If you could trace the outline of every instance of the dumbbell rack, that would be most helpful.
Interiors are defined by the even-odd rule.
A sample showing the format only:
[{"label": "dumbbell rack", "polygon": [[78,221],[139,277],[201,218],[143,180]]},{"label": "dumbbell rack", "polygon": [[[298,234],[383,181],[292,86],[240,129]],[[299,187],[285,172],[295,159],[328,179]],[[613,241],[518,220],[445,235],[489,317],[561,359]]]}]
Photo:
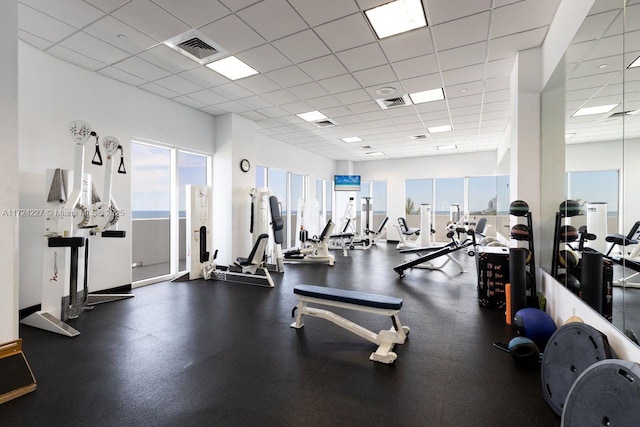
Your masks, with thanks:
[{"label": "dumbbell rack", "polygon": [[[527,226],[529,229],[529,236],[527,240],[528,245],[528,249],[530,253],[530,260],[525,267],[527,268],[531,278],[531,282],[528,288],[529,292],[530,292],[529,296],[533,298],[537,298],[536,279],[536,274],[534,245],[534,241],[532,221],[532,217],[531,212],[527,212],[526,215],[513,215],[519,217],[526,217],[527,221]],[[515,239],[513,240],[520,241],[524,241]]]}]

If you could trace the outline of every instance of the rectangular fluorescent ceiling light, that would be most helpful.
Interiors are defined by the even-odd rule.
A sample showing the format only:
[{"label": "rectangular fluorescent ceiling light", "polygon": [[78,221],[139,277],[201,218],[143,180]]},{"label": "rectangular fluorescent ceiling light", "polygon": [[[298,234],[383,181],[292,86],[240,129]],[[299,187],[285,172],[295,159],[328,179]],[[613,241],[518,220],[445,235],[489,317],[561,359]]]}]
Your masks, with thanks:
[{"label": "rectangular fluorescent ceiling light", "polygon": [[385,154],[382,152],[367,152],[366,155],[371,156],[382,156]]},{"label": "rectangular fluorescent ceiling light", "polygon": [[312,122],[329,119],[326,116],[318,111],[310,111],[312,112],[308,112],[297,114],[295,115],[306,121],[311,122]]},{"label": "rectangular fluorescent ceiling light", "polygon": [[361,142],[364,141],[360,138],[356,136],[355,137],[351,137],[341,138],[341,140],[347,143]]},{"label": "rectangular fluorescent ceiling light", "polygon": [[608,113],[620,104],[610,104],[608,105],[597,106],[591,107],[587,107],[581,108],[574,113],[571,117],[576,117],[589,115],[600,114]]},{"label": "rectangular fluorescent ceiling light", "polygon": [[258,74],[258,71],[249,66],[234,56],[230,56],[226,58],[206,64],[207,67],[232,80],[236,80],[253,75]]},{"label": "rectangular fluorescent ceiling light", "polygon": [[458,147],[454,144],[450,144],[452,145],[447,145],[439,146],[435,147],[440,151],[443,151],[456,149]]},{"label": "rectangular fluorescent ceiling light", "polygon": [[626,68],[629,68],[640,67],[640,56],[639,56]]},{"label": "rectangular fluorescent ceiling light", "polygon": [[427,26],[426,19],[421,0],[397,0],[365,11],[366,16],[374,30],[378,38],[381,39],[418,28]]},{"label": "rectangular fluorescent ceiling light", "polygon": [[445,99],[444,92],[442,88],[430,90],[425,91],[410,93],[409,95],[413,103],[416,104],[441,100]]},{"label": "rectangular fluorescent ceiling light", "polygon": [[428,127],[427,129],[430,134],[453,131],[451,125],[444,125],[442,126]]}]

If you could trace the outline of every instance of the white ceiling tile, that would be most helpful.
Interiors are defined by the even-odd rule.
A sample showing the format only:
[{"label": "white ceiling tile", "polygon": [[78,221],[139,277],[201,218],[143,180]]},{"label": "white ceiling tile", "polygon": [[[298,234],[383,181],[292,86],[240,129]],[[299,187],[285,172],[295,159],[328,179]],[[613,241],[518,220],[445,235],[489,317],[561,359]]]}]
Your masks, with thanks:
[{"label": "white ceiling tile", "polygon": [[193,28],[197,28],[204,25],[221,18],[229,14],[229,10],[217,0],[180,0],[179,2],[174,0],[152,0],[157,4]]},{"label": "white ceiling tile", "polygon": [[336,54],[337,56],[347,69],[352,72],[385,64],[388,62],[384,53],[377,42],[361,46],[340,52]]},{"label": "white ceiling tile", "polygon": [[452,108],[450,109],[451,115],[453,118],[462,116],[473,115],[478,116],[481,112],[481,108],[479,104],[469,106],[456,108]]},{"label": "white ceiling tile", "polygon": [[353,90],[358,89],[362,86],[349,74],[345,74],[343,75],[334,77],[327,79],[322,80],[318,82],[321,86],[329,92],[334,94]]},{"label": "white ceiling tile", "polygon": [[464,18],[438,25],[431,27],[433,34],[435,47],[440,51],[478,42],[485,41],[489,35],[490,12],[484,12]]},{"label": "white ceiling tile", "polygon": [[375,111],[379,111],[380,109],[379,105],[373,100],[368,100],[368,101],[356,103],[352,103],[348,104],[349,110],[356,114],[364,113],[369,112]]},{"label": "white ceiling tile", "polygon": [[261,0],[220,0],[224,5],[234,12],[249,6],[256,3]]},{"label": "white ceiling tile", "polygon": [[134,0],[112,13],[112,16],[126,23],[130,26],[155,39],[161,42],[189,30],[187,25],[149,0]]},{"label": "white ceiling tile", "polygon": [[442,86],[442,81],[439,73],[435,73],[429,75],[421,76],[409,79],[406,79],[402,82],[406,93],[410,93],[434,89],[441,88]]},{"label": "white ceiling tile", "polygon": [[203,88],[183,78],[176,75],[172,75],[162,79],[156,80],[154,83],[178,93],[182,94],[186,94],[198,91]]},{"label": "white ceiling tile", "polygon": [[244,88],[236,83],[228,83],[223,85],[217,86],[211,89],[214,92],[224,96],[231,100],[234,100],[254,95],[252,92]]},{"label": "white ceiling tile", "polygon": [[386,38],[380,41],[382,48],[390,62],[396,62],[401,60],[432,53],[434,52],[430,30],[428,28],[424,28]]},{"label": "white ceiling tile", "polygon": [[32,34],[25,31],[19,30],[18,35],[19,39],[25,42],[38,49],[44,50],[51,46],[52,42]]},{"label": "white ceiling tile", "polygon": [[299,67],[308,75],[315,80],[318,80],[335,76],[347,73],[348,71],[333,54],[327,56],[315,59],[299,64]]},{"label": "white ceiling tile", "polygon": [[280,105],[294,102],[299,100],[298,98],[286,90],[281,89],[271,92],[267,93],[263,93],[261,96],[269,101],[275,105]]},{"label": "white ceiling tile", "polygon": [[426,10],[429,20],[428,25],[435,25],[488,10],[491,8],[491,0],[476,0],[472,1],[466,0],[449,0],[438,2],[438,1],[426,3]]},{"label": "white ceiling tile", "polygon": [[83,32],[79,32],[74,34],[61,42],[60,45],[88,57],[106,64],[112,64],[130,56],[130,54]]},{"label": "white ceiling tile", "polygon": [[137,86],[146,83],[147,81],[138,77],[118,69],[114,67],[105,67],[97,72],[117,80],[121,81],[130,85]]},{"label": "white ceiling tile", "polygon": [[475,82],[469,82],[458,85],[447,85],[445,92],[446,98],[450,100],[453,99],[463,97],[468,97],[472,95],[482,94],[484,90],[484,81],[477,81]]},{"label": "white ceiling tile", "polygon": [[261,94],[274,91],[280,89],[280,87],[272,81],[267,78],[266,76],[258,74],[253,76],[237,80],[236,83],[241,86],[250,91],[256,94]]},{"label": "white ceiling tile", "polygon": [[438,72],[438,66],[435,55],[429,54],[393,63],[392,66],[399,79],[403,79],[415,77],[422,75],[435,73]]},{"label": "white ceiling tile", "polygon": [[487,46],[487,42],[482,42],[443,51],[437,53],[441,71],[444,71],[459,68],[466,67],[477,64],[486,62]]},{"label": "white ceiling tile", "polygon": [[110,16],[106,16],[85,28],[83,31],[99,39],[117,47],[129,53],[134,55],[157,44],[157,41],[149,37],[118,20]]},{"label": "white ceiling tile", "polygon": [[383,111],[373,111],[371,112],[361,113],[357,115],[360,119],[366,122],[370,122],[377,121],[377,122],[390,120],[389,119]]},{"label": "white ceiling tile", "polygon": [[329,94],[322,86],[315,82],[310,82],[305,84],[300,85],[289,88],[289,91],[296,96],[303,100],[315,98]]},{"label": "white ceiling tile", "polygon": [[234,54],[264,44],[264,39],[257,33],[235,15],[230,15],[198,29],[213,41],[230,53]]},{"label": "white ceiling tile", "polygon": [[265,0],[238,12],[238,16],[268,41],[272,41],[308,28],[308,26],[285,0]]},{"label": "white ceiling tile", "polygon": [[491,39],[489,43],[489,59],[493,60],[513,57],[517,51],[524,50],[536,47],[541,46],[548,31],[548,27],[543,27],[519,33]]},{"label": "white ceiling tile", "polygon": [[114,67],[149,81],[151,81],[168,76],[170,73],[163,69],[141,59],[137,57],[130,57],[114,65]]},{"label": "white ceiling tile", "polygon": [[376,41],[376,37],[364,17],[360,12],[352,15],[324,24],[315,28],[316,31],[325,43],[335,52],[349,49],[354,47],[364,45]]},{"label": "white ceiling tile", "polygon": [[220,85],[228,82],[227,78],[212,70],[206,67],[198,67],[183,72],[178,74],[180,76],[202,87],[208,88]]},{"label": "white ceiling tile", "polygon": [[83,0],[86,2],[93,5],[104,12],[109,13],[113,11],[119,7],[130,1],[131,0]]},{"label": "white ceiling tile", "polygon": [[97,70],[103,68],[106,64],[90,58],[71,50],[66,48],[59,45],[55,45],[47,51],[50,54],[59,58],[67,61],[87,69],[92,70]]},{"label": "white ceiling tile", "polygon": [[[614,55],[621,55],[623,52],[622,46],[623,42],[623,36],[611,36],[613,37],[608,37],[598,40],[589,52],[583,57],[580,59],[584,60],[608,57]],[[617,68],[621,65],[616,65]]]},{"label": "white ceiling tile", "polygon": [[495,9],[494,8],[492,22],[492,37],[498,37],[521,32],[548,25],[551,21],[556,12],[560,0],[526,0]]},{"label": "white ceiling tile", "polygon": [[292,62],[270,44],[263,44],[263,45],[250,49],[238,54],[237,57],[261,73],[265,73],[277,69],[283,68],[292,64]]},{"label": "white ceiling tile", "polygon": [[379,85],[385,83],[392,82],[397,80],[396,76],[391,66],[387,65],[383,65],[377,67],[359,71],[353,73],[353,75],[361,85],[366,87]]},{"label": "white ceiling tile", "polygon": [[206,106],[207,105],[190,97],[186,96],[179,96],[174,98],[173,99],[173,100],[180,103],[188,106],[194,108],[199,109]]},{"label": "white ceiling tile", "polygon": [[296,66],[292,66],[270,72],[265,75],[284,88],[294,86],[312,81],[312,79]]},{"label": "white ceiling tile", "polygon": [[228,101],[229,99],[217,93],[215,93],[210,90],[204,90],[188,94],[188,97],[198,101],[206,105],[212,105],[217,104]]},{"label": "white ceiling tile", "polygon": [[[272,107],[273,105],[272,103],[259,96],[253,96],[245,98],[236,101],[239,103],[251,109],[251,110],[255,110],[263,108]],[[265,116],[260,115],[263,117]]]},{"label": "white ceiling tile", "polygon": [[452,85],[476,81],[484,79],[485,65],[483,64],[478,64],[473,66],[472,66],[461,69],[457,69],[453,70],[445,71],[441,73],[445,85]]},{"label": "white ceiling tile", "polygon": [[280,106],[281,108],[282,109],[286,111],[292,115],[298,114],[306,112],[313,111],[311,106],[308,104],[304,102],[300,101]]},{"label": "white ceiling tile", "polygon": [[214,106],[226,112],[234,113],[238,113],[245,112],[249,110],[249,108],[237,102],[233,101],[228,101]]},{"label": "white ceiling tile", "polygon": [[509,110],[510,108],[510,101],[500,101],[502,102],[484,103],[483,107],[483,111],[488,112],[503,110]]},{"label": "white ceiling tile", "polygon": [[489,78],[496,77],[511,76],[515,62],[515,56],[499,60],[491,61],[487,63],[486,77]]},{"label": "white ceiling tile", "polygon": [[341,105],[341,102],[331,95],[323,96],[306,100],[306,102],[317,110],[325,108],[335,107]]},{"label": "white ceiling tile", "polygon": [[98,19],[104,15],[104,12],[92,6],[81,0],[58,0],[54,1],[48,0],[20,0],[20,2],[73,27],[79,29]]},{"label": "white ceiling tile", "polygon": [[428,102],[414,105],[415,110],[424,118],[429,114],[433,114],[434,112],[438,112],[438,117],[448,116],[449,112],[447,106],[446,100],[440,100],[438,101]]},{"label": "white ceiling tile", "polygon": [[484,102],[490,103],[493,102],[503,101],[510,100],[510,89],[506,89],[508,90],[501,90],[489,92],[486,92],[484,98]]},{"label": "white ceiling tile", "polygon": [[334,95],[336,99],[337,99],[344,104],[351,104],[363,102],[372,100],[370,96],[365,90],[361,89],[340,93]]},{"label": "white ceiling tile", "polygon": [[53,42],[57,42],[75,32],[75,28],[20,3],[18,3],[18,28],[40,38]]},{"label": "white ceiling tile", "polygon": [[267,119],[267,117],[257,112],[253,111],[248,111],[246,112],[240,113],[240,115],[246,118],[255,122],[259,122],[259,121]]},{"label": "white ceiling tile", "polygon": [[139,54],[138,57],[156,65],[173,73],[177,73],[201,66],[196,62],[188,58],[163,44],[160,44],[155,47]]},{"label": "white ceiling tile", "polygon": [[165,98],[172,98],[181,94],[170,90],[151,82],[143,85],[139,86],[139,88],[155,94]]},{"label": "white ceiling tile", "polygon": [[461,108],[462,107],[475,106],[479,106],[483,103],[482,93],[476,93],[467,96],[451,98],[448,98],[448,103],[451,109]]},{"label": "white ceiling tile", "polygon": [[492,91],[504,89],[510,89],[510,82],[511,82],[510,78],[505,76],[505,77],[488,78],[485,82],[485,91],[491,92]]},{"label": "white ceiling tile", "polygon": [[338,107],[327,108],[323,110],[323,113],[329,117],[334,118],[338,118],[342,116],[351,115],[353,114],[351,110],[344,106],[336,106]]},{"label": "white ceiling tile", "polygon": [[259,113],[265,115],[266,117],[273,118],[281,117],[290,115],[290,113],[283,109],[278,107],[269,107],[271,108],[267,108],[258,110]]},{"label": "white ceiling tile", "polygon": [[294,62],[298,63],[320,57],[325,56],[331,52],[312,30],[304,30],[306,31],[291,35],[273,42],[274,46],[287,57]]},{"label": "white ceiling tile", "polygon": [[335,0],[309,1],[308,0],[288,0],[295,7],[298,12],[310,26],[314,27],[321,24],[350,14],[359,11],[357,6],[353,1]]}]

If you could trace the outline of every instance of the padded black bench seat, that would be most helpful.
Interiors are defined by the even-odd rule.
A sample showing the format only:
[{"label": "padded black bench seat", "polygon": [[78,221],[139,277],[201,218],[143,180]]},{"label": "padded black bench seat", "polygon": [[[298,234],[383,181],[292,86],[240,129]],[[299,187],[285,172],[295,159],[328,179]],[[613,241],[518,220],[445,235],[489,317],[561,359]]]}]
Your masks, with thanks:
[{"label": "padded black bench seat", "polygon": [[326,287],[313,285],[303,285],[294,286],[294,294],[310,297],[358,305],[376,308],[398,310],[402,307],[403,299],[381,295]]},{"label": "padded black bench seat", "polygon": [[351,238],[355,236],[355,234],[353,233],[336,233],[338,234],[334,234],[330,235],[330,238],[335,239],[347,238]]}]

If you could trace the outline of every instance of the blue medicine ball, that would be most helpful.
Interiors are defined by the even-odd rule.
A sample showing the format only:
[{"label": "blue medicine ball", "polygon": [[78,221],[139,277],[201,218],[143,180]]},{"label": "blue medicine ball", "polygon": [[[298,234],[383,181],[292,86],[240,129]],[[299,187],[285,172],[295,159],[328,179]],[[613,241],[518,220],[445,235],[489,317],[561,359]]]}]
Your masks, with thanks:
[{"label": "blue medicine ball", "polygon": [[533,308],[525,308],[517,311],[513,320],[513,325],[519,335],[526,337],[533,341],[540,349],[544,349],[547,342],[556,329],[556,326],[552,318],[545,312],[539,309]]}]

